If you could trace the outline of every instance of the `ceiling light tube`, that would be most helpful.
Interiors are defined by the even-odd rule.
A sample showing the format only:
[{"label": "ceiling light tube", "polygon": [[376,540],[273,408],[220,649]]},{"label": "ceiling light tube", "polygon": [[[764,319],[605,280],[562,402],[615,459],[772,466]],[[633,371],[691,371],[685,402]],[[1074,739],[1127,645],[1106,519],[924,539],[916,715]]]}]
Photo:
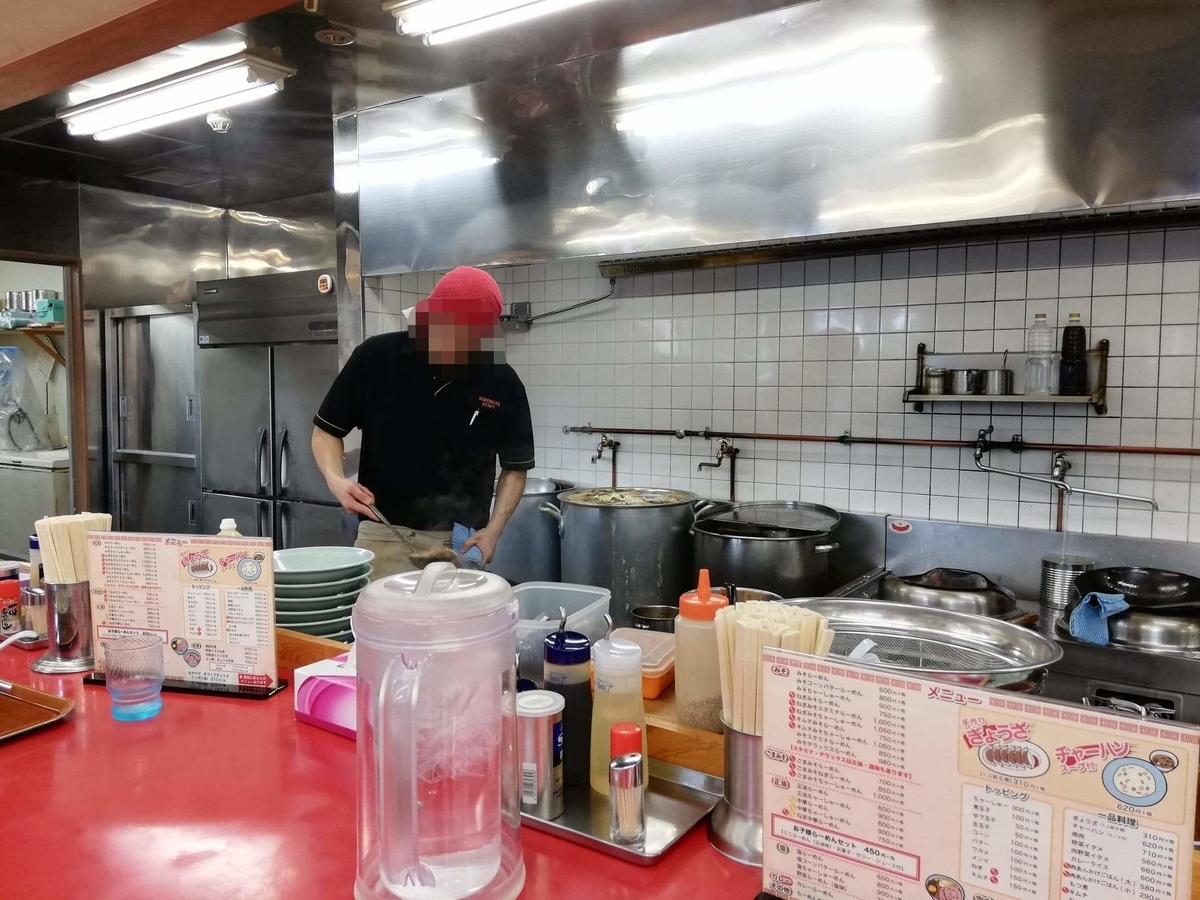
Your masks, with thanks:
[{"label": "ceiling light tube", "polygon": [[283,79],[295,73],[295,69],[251,52],[242,52],[231,56],[97,99],[58,110],[57,117],[65,122],[68,132],[74,135],[92,135],[99,140],[107,140],[200,115],[213,110],[252,101],[274,93],[282,88]]},{"label": "ceiling light tube", "polygon": [[388,0],[382,7],[397,17],[397,31],[403,34],[423,35],[426,44],[435,45],[472,37],[492,30],[509,26],[586,4],[595,0]]}]

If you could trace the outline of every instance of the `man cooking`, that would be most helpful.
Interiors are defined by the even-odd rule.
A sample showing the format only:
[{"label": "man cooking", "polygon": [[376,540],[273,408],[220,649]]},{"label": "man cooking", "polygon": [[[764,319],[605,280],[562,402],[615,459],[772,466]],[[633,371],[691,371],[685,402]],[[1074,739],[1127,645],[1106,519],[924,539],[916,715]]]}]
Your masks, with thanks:
[{"label": "man cooking", "polygon": [[[455,549],[462,554],[477,546],[485,563],[491,560],[502,531],[521,499],[528,471],[535,464],[531,418],[524,386],[512,368],[492,351],[503,300],[495,279],[480,269],[460,266],[444,276],[429,296],[417,305],[407,333],[397,332],[371,337],[357,347],[335,380],[314,419],[313,456],[330,489],[346,511],[360,515],[357,545],[375,551],[375,577],[419,568],[432,559],[448,557],[453,533],[479,529]],[[357,427],[363,432],[359,481],[345,477],[342,462],[344,437]],[[372,505],[402,534],[398,537],[375,517]],[[489,516],[497,457],[501,470]]]}]

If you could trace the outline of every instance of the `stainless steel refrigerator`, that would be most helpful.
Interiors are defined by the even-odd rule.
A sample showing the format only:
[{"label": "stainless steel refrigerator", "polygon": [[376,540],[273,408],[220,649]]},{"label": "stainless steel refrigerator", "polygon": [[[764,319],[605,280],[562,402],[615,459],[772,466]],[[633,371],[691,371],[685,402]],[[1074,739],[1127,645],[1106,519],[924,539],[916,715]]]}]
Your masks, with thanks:
[{"label": "stainless steel refrigerator", "polygon": [[347,545],[353,542],[357,522],[342,511],[331,496],[309,449],[313,416],[338,371],[336,298],[330,269],[198,282],[195,309],[197,328],[201,447],[201,531],[215,534],[223,517],[235,518],[243,535],[273,536],[276,548],[319,545]]}]

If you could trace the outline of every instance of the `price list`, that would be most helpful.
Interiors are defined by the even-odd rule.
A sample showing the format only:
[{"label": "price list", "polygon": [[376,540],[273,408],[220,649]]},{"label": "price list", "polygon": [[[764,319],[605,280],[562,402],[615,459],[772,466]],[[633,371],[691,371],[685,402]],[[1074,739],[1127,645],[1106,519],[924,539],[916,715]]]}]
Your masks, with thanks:
[{"label": "price list", "polygon": [[969,785],[964,788],[962,819],[962,842],[968,865],[964,877],[972,884],[1023,900],[1038,900],[1045,897],[1049,888],[1050,850],[1052,834],[1053,808],[1050,804],[1031,799],[1027,793],[988,785]]},{"label": "price list", "polygon": [[823,659],[768,649],[763,652],[763,891],[772,896],[813,900],[1051,900],[1135,898],[1139,900],[1185,900],[1190,896],[1192,834],[1195,818],[1200,730],[1174,724],[1134,722],[1036,698],[925,679],[841,659]]},{"label": "price list", "polygon": [[88,546],[93,604],[93,640],[97,647],[97,670],[104,671],[103,639],[126,635],[155,634],[163,638],[166,679],[245,688],[268,688],[278,685],[274,621],[274,590],[270,540],[255,538],[230,538],[183,535],[128,534],[113,532],[91,535]]},{"label": "price list", "polygon": [[154,541],[106,541],[102,543],[98,556],[98,566],[89,567],[92,572],[99,570],[105,584],[135,587],[146,587],[156,585],[159,579],[157,545]]},{"label": "price list", "polygon": [[1120,815],[1096,815],[1072,810],[1068,812],[1063,861],[1063,898],[1106,900],[1113,897],[1133,897],[1139,900],[1172,900],[1176,895],[1175,863],[1177,852],[1177,836],[1140,826],[1136,819]]},{"label": "price list", "polygon": [[267,592],[253,587],[228,588],[225,593],[226,615],[225,621],[227,641],[230,645],[242,647],[266,646],[269,642],[272,617]]}]

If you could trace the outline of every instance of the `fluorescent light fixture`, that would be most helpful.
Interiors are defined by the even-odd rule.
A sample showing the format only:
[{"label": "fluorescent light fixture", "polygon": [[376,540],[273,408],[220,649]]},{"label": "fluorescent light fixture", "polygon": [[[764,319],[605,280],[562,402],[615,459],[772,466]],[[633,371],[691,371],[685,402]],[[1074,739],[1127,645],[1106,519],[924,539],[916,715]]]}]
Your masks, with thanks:
[{"label": "fluorescent light fixture", "polygon": [[472,37],[496,29],[513,25],[589,3],[596,0],[389,0],[382,5],[384,10],[392,13],[397,18],[397,30],[402,34],[423,35],[426,44],[435,45]]},{"label": "fluorescent light fixture", "polygon": [[282,89],[283,79],[295,73],[295,69],[273,60],[246,51],[97,99],[58,110],[57,117],[65,122],[69,134],[76,135],[92,135],[98,140],[108,140],[260,99]]}]

